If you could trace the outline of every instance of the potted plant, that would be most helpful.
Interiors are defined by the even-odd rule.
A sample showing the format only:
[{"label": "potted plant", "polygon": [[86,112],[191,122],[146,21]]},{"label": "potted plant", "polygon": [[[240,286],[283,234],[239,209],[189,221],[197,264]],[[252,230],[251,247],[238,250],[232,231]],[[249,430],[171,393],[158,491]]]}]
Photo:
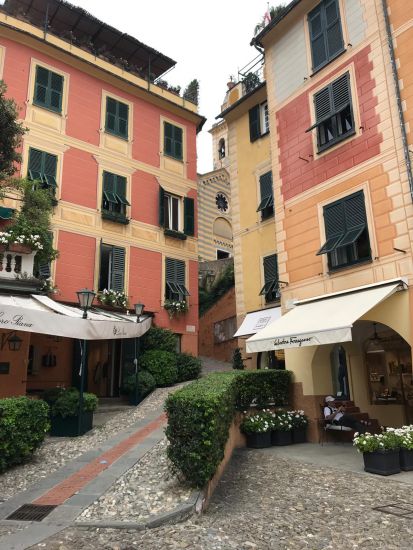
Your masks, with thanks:
[{"label": "potted plant", "polygon": [[98,400],[97,395],[90,393],[83,393],[83,402],[82,415],[79,424],[79,406],[80,392],[75,388],[54,388],[45,392],[44,399],[50,405],[51,427],[50,435],[64,437],[74,437],[83,434],[92,429],[93,425],[93,411],[97,408]]},{"label": "potted plant", "polygon": [[263,411],[252,415],[246,416],[242,422],[241,426],[241,430],[246,436],[247,446],[253,448],[263,448],[271,446],[271,440],[272,418],[271,414],[267,411]]},{"label": "potted plant", "polygon": [[291,418],[290,414],[284,411],[277,411],[274,413],[272,413],[273,423],[271,434],[271,444],[276,446],[280,446],[289,445],[292,443],[292,431],[293,427]]},{"label": "potted plant", "polygon": [[117,291],[110,289],[105,289],[99,293],[97,297],[98,300],[101,304],[110,306],[115,308],[119,308],[126,309],[128,304],[128,298],[124,291]]},{"label": "potted plant", "polygon": [[168,312],[169,318],[171,319],[176,315],[187,312],[188,310],[188,305],[186,300],[177,300],[165,299],[164,303],[164,307]]},{"label": "potted plant", "polygon": [[400,444],[399,437],[394,431],[386,431],[380,434],[369,434],[371,433],[360,434],[356,433],[352,444],[357,447],[358,451],[363,453],[364,465],[365,471],[385,476],[395,474],[400,472],[400,467],[399,448]]},{"label": "potted plant", "polygon": [[308,418],[305,414],[303,410],[296,410],[294,411],[289,411],[290,418],[292,426],[292,439],[293,443],[306,443],[306,432],[308,424]]},{"label": "potted plant", "polygon": [[129,396],[129,403],[132,405],[138,405],[147,395],[153,391],[156,386],[156,381],[152,374],[147,371],[140,371],[138,374],[138,387],[136,392],[136,375],[133,373],[128,375],[123,382],[122,388],[123,392]]},{"label": "potted plant", "polygon": [[[400,448],[400,466],[401,470],[405,471],[409,471],[413,470],[413,426],[412,425],[408,426],[404,426],[400,429],[394,431],[399,438]],[[392,430],[389,427],[387,430],[388,431]]]}]

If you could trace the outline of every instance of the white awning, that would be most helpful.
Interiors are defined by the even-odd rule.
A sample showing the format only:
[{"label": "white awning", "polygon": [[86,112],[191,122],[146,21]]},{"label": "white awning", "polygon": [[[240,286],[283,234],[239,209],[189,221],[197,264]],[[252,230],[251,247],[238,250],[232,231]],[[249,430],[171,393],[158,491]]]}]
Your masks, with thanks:
[{"label": "white awning", "polygon": [[234,336],[235,337],[242,337],[251,335],[255,334],[266,327],[281,316],[281,307],[274,307],[253,312],[247,313],[241,325],[238,329]]},{"label": "white awning", "polygon": [[375,306],[390,296],[398,290],[403,290],[407,288],[405,281],[401,279],[397,279],[373,285],[358,288],[298,302],[293,309],[247,340],[246,345],[247,352],[257,352],[343,342],[352,340],[351,328],[356,321]]},{"label": "white awning", "polygon": [[4,329],[45,334],[77,339],[94,340],[107,340],[140,337],[148,331],[151,325],[151,317],[146,317],[138,324],[136,315],[117,314],[96,308],[89,310],[87,319],[82,318],[83,312],[80,308],[64,305],[44,296],[35,295],[27,296],[0,295],[0,329]]}]

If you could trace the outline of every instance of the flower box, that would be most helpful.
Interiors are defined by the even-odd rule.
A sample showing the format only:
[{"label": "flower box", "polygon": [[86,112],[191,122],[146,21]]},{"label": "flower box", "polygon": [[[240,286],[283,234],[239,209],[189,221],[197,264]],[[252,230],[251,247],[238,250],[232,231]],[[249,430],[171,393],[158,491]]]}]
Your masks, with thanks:
[{"label": "flower box", "polygon": [[93,426],[93,411],[84,411],[81,420],[80,431],[79,428],[79,415],[63,417],[59,416],[51,416],[51,428],[50,435],[60,437],[75,437],[83,434],[91,430]]},{"label": "flower box", "polygon": [[301,443],[306,443],[307,441],[306,432],[306,428],[294,428],[292,431],[292,441],[294,444]]},{"label": "flower box", "polygon": [[276,446],[283,446],[292,444],[292,431],[288,431],[272,430],[271,433],[271,445]]},{"label": "flower box", "polygon": [[8,247],[6,248],[11,252],[13,252],[23,254],[29,254],[32,252],[32,248],[26,245],[17,243],[9,243]]},{"label": "flower box", "polygon": [[363,453],[364,465],[364,470],[367,472],[385,476],[392,475],[400,472],[400,464],[399,449],[394,449],[392,450],[376,451]]},{"label": "flower box", "polygon": [[266,448],[271,446],[271,432],[256,432],[246,433],[247,447],[254,448]]},{"label": "flower box", "polygon": [[412,471],[413,469],[413,450],[412,450],[401,448],[400,451],[400,466],[401,470],[406,471]]}]

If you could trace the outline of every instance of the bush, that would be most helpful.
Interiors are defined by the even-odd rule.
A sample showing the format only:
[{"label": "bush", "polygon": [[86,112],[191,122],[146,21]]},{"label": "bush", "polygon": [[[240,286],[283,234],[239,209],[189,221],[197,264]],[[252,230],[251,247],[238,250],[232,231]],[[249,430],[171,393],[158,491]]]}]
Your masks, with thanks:
[{"label": "bush", "polygon": [[[62,390],[53,403],[51,403],[51,417],[60,416],[63,418],[70,416],[74,416],[78,415],[79,409],[79,404],[80,392],[75,388],[70,388],[66,389],[60,388]],[[85,392],[83,395],[83,411],[93,411],[97,408],[98,402],[98,397],[94,394]]]},{"label": "bush", "polygon": [[244,370],[244,363],[242,358],[241,349],[238,347],[234,349],[232,361],[232,368],[236,370]]},{"label": "bush", "polygon": [[26,459],[41,445],[50,427],[49,420],[49,407],[43,400],[34,400],[23,397],[0,399],[0,472],[11,466],[22,463]]},{"label": "bush", "polygon": [[164,351],[173,353],[176,352],[177,344],[177,338],[175,334],[170,330],[157,327],[152,327],[145,334],[141,339],[141,349],[142,353],[146,352],[150,350]]},{"label": "bush", "polygon": [[168,455],[175,470],[181,472],[190,483],[200,487],[204,486],[214,474],[223,457],[230,426],[236,411],[237,406],[248,407],[253,400],[260,404],[273,399],[277,404],[286,403],[289,393],[290,371],[232,371],[224,373],[213,373],[179,390],[167,398],[165,406],[168,417],[168,423],[166,434],[169,440]]},{"label": "bush", "polygon": [[177,356],[178,382],[181,382],[196,379],[199,377],[202,367],[201,360],[189,354],[183,353],[178,353]]},{"label": "bush", "polygon": [[238,392],[237,401],[237,407],[242,410],[250,406],[251,403],[255,403],[259,408],[264,408],[271,404],[278,406],[282,406],[288,404],[289,398],[289,391],[291,379],[291,372],[286,370],[265,370],[261,371],[258,370],[254,371],[245,371],[239,372],[239,377],[237,380],[237,388]]},{"label": "bush", "polygon": [[[152,392],[156,386],[156,382],[154,376],[150,372],[146,371],[140,371],[138,374],[138,388],[140,397],[142,398]],[[135,390],[135,381],[136,379],[135,374],[131,374],[125,378],[122,389],[125,393],[130,394],[134,394]]]},{"label": "bush", "polygon": [[189,482],[201,488],[212,477],[223,457],[229,429],[235,412],[236,388],[235,380],[238,373],[230,373],[213,373],[179,390],[167,398],[165,406],[168,417],[166,432],[170,444],[167,452],[175,470],[181,472]]},{"label": "bush", "polygon": [[152,374],[155,380],[157,386],[168,386],[174,384],[177,380],[178,375],[177,368],[177,358],[175,353],[165,351],[151,350],[143,354],[140,361],[140,366]]}]

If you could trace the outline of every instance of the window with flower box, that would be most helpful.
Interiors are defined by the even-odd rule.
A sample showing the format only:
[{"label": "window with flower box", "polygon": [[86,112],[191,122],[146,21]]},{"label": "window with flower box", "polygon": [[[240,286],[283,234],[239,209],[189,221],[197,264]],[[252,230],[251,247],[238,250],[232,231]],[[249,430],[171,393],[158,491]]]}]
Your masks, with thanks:
[{"label": "window with flower box", "polygon": [[127,212],[126,208],[130,205],[126,197],[126,189],[127,181],[125,177],[104,171],[103,176],[102,210],[102,218],[125,224],[130,222],[127,216]]},{"label": "window with flower box", "polygon": [[165,299],[170,300],[185,301],[186,297],[190,295],[185,286],[185,262],[182,260],[167,258],[165,260]]},{"label": "window with flower box", "polygon": [[100,263],[99,286],[99,291],[108,290],[113,290],[119,292],[124,292],[125,274],[125,249],[120,247],[115,246],[102,243],[100,249]]}]

